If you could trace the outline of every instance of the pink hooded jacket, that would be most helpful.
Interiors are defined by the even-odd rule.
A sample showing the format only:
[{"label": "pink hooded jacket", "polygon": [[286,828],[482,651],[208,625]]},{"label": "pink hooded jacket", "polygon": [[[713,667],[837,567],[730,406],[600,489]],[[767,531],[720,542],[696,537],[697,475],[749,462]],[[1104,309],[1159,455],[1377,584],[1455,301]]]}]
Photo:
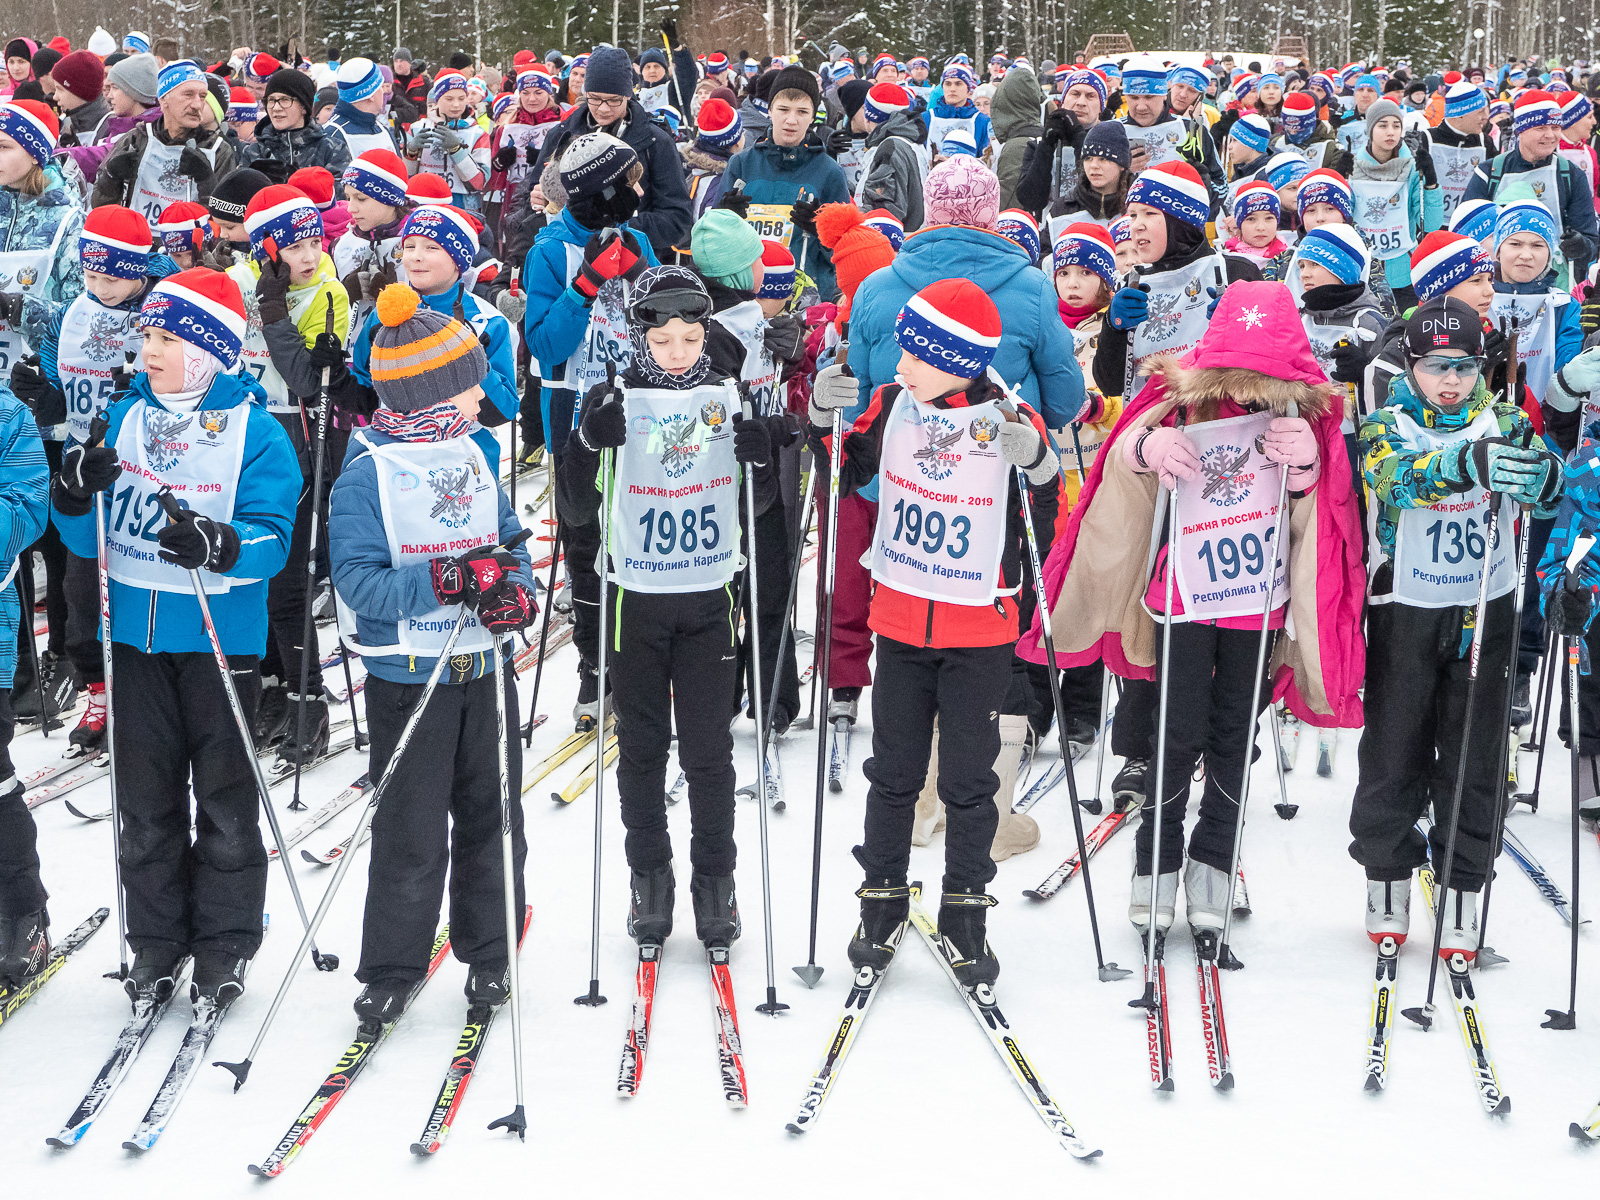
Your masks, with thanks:
[{"label": "pink hooded jacket", "polygon": [[[1084,665],[1102,660],[1123,678],[1154,678],[1159,626],[1141,603],[1150,578],[1148,556],[1152,530],[1160,519],[1157,477],[1133,472],[1124,461],[1120,442],[1150,426],[1166,423],[1181,404],[1190,422],[1212,420],[1223,400],[1286,414],[1291,401],[1314,429],[1323,468],[1317,484],[1304,498],[1290,501],[1290,615],[1296,637],[1278,637],[1272,663],[1275,698],[1285,698],[1294,714],[1313,725],[1353,727],[1362,723],[1359,689],[1366,669],[1361,617],[1365,594],[1361,528],[1349,461],[1340,431],[1345,389],[1327,379],[1314,358],[1291,294],[1283,284],[1241,281],[1227,288],[1201,342],[1180,361],[1160,357],[1151,366],[1151,379],[1121,416],[1089,473],[1080,498],[1052,547],[1042,574],[1054,624],[1058,666]],[[1028,661],[1046,662],[1038,617],[1016,650]]]}]

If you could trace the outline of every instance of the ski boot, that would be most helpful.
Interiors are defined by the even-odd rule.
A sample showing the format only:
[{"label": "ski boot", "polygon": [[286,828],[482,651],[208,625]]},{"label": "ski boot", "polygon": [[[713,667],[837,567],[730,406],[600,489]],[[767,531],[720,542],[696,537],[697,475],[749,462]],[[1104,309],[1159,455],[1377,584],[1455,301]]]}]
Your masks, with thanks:
[{"label": "ski boot", "polygon": [[487,1015],[488,1011],[499,1007],[509,999],[510,993],[509,965],[504,960],[471,966],[465,988],[470,1014],[479,1014],[479,1019]]},{"label": "ski boot", "polygon": [[1439,955],[1447,961],[1455,954],[1459,954],[1469,963],[1475,959],[1479,946],[1478,916],[1477,911],[1478,893],[1451,888],[1444,895],[1444,923]]},{"label": "ski boot", "polygon": [[938,917],[938,929],[942,948],[959,983],[968,988],[995,983],[999,972],[999,964],[986,941],[986,910],[998,902],[979,887],[945,891],[942,895]]},{"label": "ski boot", "polygon": [[1230,877],[1227,871],[1190,858],[1185,867],[1184,882],[1188,920],[1198,953],[1204,958],[1215,957],[1230,900]]},{"label": "ski boot", "polygon": [[259,753],[274,746],[283,735],[283,721],[288,704],[289,688],[274,677],[263,678],[263,686],[252,731],[256,751]]},{"label": "ski boot", "polygon": [[1093,746],[1096,736],[1096,729],[1093,722],[1081,718],[1068,716],[1065,724],[1066,738],[1071,758],[1075,762],[1082,758]]},{"label": "ski boot", "polygon": [[641,945],[662,945],[671,933],[675,900],[675,876],[671,864],[648,870],[631,872],[630,889],[630,908],[627,923],[627,933]]},{"label": "ski boot", "polygon": [[545,455],[545,446],[541,444],[525,445],[517,459],[516,464],[519,470],[530,470],[538,468],[543,463]]},{"label": "ski boot", "polygon": [[406,1010],[416,981],[396,978],[382,978],[366,984],[353,1005],[364,1031],[396,1021]]},{"label": "ski boot", "polygon": [[186,955],[185,951],[165,946],[138,950],[128,978],[124,980],[125,991],[131,1001],[137,1004],[141,998],[152,998],[158,1002],[163,1002],[172,995],[176,987],[176,979]]},{"label": "ski boot", "polygon": [[845,720],[852,726],[857,722],[860,694],[862,689],[858,687],[834,688],[828,707],[828,720],[830,725],[834,725],[840,720]]},{"label": "ski boot", "polygon": [[1148,758],[1131,757],[1126,760],[1123,766],[1112,781],[1113,802],[1118,807],[1136,807],[1143,804],[1145,797],[1145,779],[1151,764]]},{"label": "ski boot", "polygon": [[1400,881],[1367,880],[1366,931],[1372,942],[1379,944],[1386,938],[1392,938],[1397,946],[1405,942],[1409,928],[1410,876]]},{"label": "ski boot", "polygon": [[1519,674],[1516,681],[1511,708],[1511,727],[1520,728],[1531,723],[1532,719],[1531,688],[1530,676]]},{"label": "ski boot", "polygon": [[196,1004],[203,1000],[210,1000],[219,1008],[227,1008],[244,993],[244,978],[250,959],[226,952],[211,950],[199,950],[195,954],[190,990],[191,1002]]},{"label": "ski boot", "polygon": [[[1133,878],[1128,914],[1130,922],[1142,937],[1149,929],[1152,895],[1152,876],[1135,872]],[[1155,922],[1157,930],[1163,934],[1171,928],[1175,918],[1178,872],[1161,874],[1156,887]]]},{"label": "ski boot", "polygon": [[707,875],[696,872],[691,875],[691,897],[694,910],[697,936],[708,948],[728,948],[741,935],[741,925],[732,875]]},{"label": "ski boot", "polygon": [[34,912],[12,916],[0,915],[0,987],[19,987],[43,968],[48,958],[51,945],[48,933],[49,919],[47,911],[42,909]]},{"label": "ski boot", "polygon": [[578,697],[573,709],[574,727],[575,732],[584,733],[594,730],[599,722],[599,680],[597,668],[585,658],[580,658],[578,671],[579,685]]},{"label": "ski boot", "polygon": [[279,760],[287,765],[298,763],[303,766],[314,762],[327,753],[330,737],[330,723],[327,701],[320,696],[305,698],[304,739],[298,738],[300,701],[297,693],[288,693],[282,735],[276,739]]},{"label": "ski boot", "polygon": [[856,894],[861,902],[861,917],[857,930],[848,947],[849,960],[855,969],[868,968],[877,972],[885,971],[892,960],[895,950],[891,943],[896,931],[904,925],[909,916],[910,889],[904,881],[885,880],[865,881]]},{"label": "ski boot", "polygon": [[[39,656],[42,679],[43,702],[53,718],[73,707],[76,702],[78,691],[76,674],[70,662],[61,656],[47,650]],[[27,723],[40,721],[42,717],[40,688],[29,685],[21,692],[13,691],[13,712],[17,721]]]},{"label": "ski boot", "polygon": [[86,710],[78,724],[69,735],[69,744],[79,757],[92,758],[102,753],[105,747],[107,712],[105,683],[87,684],[88,698]]}]

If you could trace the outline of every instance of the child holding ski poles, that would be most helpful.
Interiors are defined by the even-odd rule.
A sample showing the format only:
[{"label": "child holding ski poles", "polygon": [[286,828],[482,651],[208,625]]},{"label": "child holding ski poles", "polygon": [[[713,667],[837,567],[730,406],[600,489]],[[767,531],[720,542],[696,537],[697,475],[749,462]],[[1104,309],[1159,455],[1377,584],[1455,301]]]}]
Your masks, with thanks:
[{"label": "child holding ski poles", "polygon": [[[523,531],[497,481],[499,441],[475,422],[491,364],[471,325],[427,306],[409,285],[390,285],[375,304],[368,373],[379,401],[369,425],[353,434],[346,462],[331,493],[329,535],[332,574],[345,644],[366,658],[372,777],[381,775],[450,635],[459,604],[473,610],[415,733],[426,749],[393,775],[374,821],[356,1011],[362,1020],[385,1024],[402,1014],[416,985],[425,977],[449,870],[451,944],[454,955],[470,967],[466,989],[469,1005],[495,1007],[508,998],[506,916],[501,850],[500,772],[521,779],[520,738],[497,739],[495,641],[531,625],[537,612],[527,551],[492,550]],[[510,790],[516,912],[523,912],[523,865],[526,853],[518,788]],[[505,673],[506,728],[519,724],[514,676]]]},{"label": "child holding ski poles", "polygon": [[[250,755],[233,717],[191,583],[190,570],[201,572],[215,625],[247,714],[253,714],[259,694],[258,664],[267,636],[266,582],[284,568],[290,546],[299,478],[294,451],[253,379],[236,373],[247,326],[243,296],[234,280],[209,268],[194,268],[162,279],[140,307],[144,365],[123,399],[108,408],[104,436],[68,447],[52,490],[53,517],[69,550],[85,559],[97,556],[95,502],[103,500],[110,569],[111,642],[116,685],[138,700],[118,707],[112,694],[120,824],[117,835],[133,969],[125,986],[135,1001],[170,996],[187,957],[194,956],[194,994],[226,1005],[242,993],[244,970],[260,943],[268,861],[259,832],[258,790]],[[169,524],[156,498],[169,487],[195,516]]]}]

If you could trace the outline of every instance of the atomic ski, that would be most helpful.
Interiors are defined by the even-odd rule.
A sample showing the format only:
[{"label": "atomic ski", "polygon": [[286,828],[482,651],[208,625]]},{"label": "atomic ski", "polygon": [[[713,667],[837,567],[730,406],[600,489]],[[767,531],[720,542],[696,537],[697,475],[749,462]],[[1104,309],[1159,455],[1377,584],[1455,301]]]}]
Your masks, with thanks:
[{"label": "atomic ski", "polygon": [[[341,1055],[334,1068],[268,1156],[259,1165],[252,1164],[247,1168],[252,1175],[275,1179],[298,1155],[345,1095],[390,1033],[396,1022],[378,1025],[363,1022],[358,1028],[355,1038]],[[426,974],[413,987],[407,999],[407,1010],[442,963],[449,949],[449,931],[446,925],[436,937]]]},{"label": "atomic ski", "polygon": [[842,717],[834,722],[833,738],[831,743],[828,770],[828,785],[830,792],[837,794],[843,791],[845,778],[849,775],[850,751],[850,744],[853,725],[847,718]]},{"label": "atomic ski", "polygon": [[[840,1072],[887,972],[864,966],[858,968],[821,1064],[807,1088],[795,1118],[786,1125],[791,1134],[804,1134],[820,1118],[822,1108]],[[891,935],[888,945],[891,951],[897,951],[910,922],[902,922]]]},{"label": "atomic ski", "polygon": [[963,998],[999,1056],[1039,1117],[1051,1131],[1058,1143],[1075,1157],[1087,1159],[1099,1157],[1102,1151],[1083,1142],[1038,1075],[1000,1009],[989,984],[965,986],[957,979],[935,924],[920,903],[920,883],[911,887],[910,920]]},{"label": "atomic ski", "polygon": [[191,961],[185,957],[174,972],[174,988],[164,999],[156,1000],[154,993],[134,1001],[132,1015],[118,1035],[112,1052],[81,1101],[59,1133],[47,1139],[48,1144],[61,1150],[74,1146],[88,1133],[98,1114],[115,1092],[184,983]]},{"label": "atomic ski", "polygon": [[[1078,852],[1075,848],[1067,859],[1037,886],[1023,891],[1025,896],[1036,901],[1043,901],[1049,899],[1077,874],[1081,868]],[[1125,823],[1139,809],[1137,805],[1128,808],[1116,810],[1102,818],[1085,836],[1085,846],[1091,858]]]},{"label": "atomic ski", "polygon": [[[437,1153],[448,1137],[474,1074],[482,1050],[499,1007],[469,1008],[466,1022],[459,1037],[453,1057],[420,1138],[409,1146],[412,1154],[423,1157]],[[525,905],[523,926],[519,934],[519,952],[531,922],[532,908]]]},{"label": "atomic ski", "polygon": [[1384,1090],[1387,1080],[1389,1049],[1394,1029],[1395,1003],[1397,996],[1397,972],[1399,945],[1393,937],[1386,936],[1378,944],[1367,1046],[1365,1090],[1375,1092]]},{"label": "atomic ski", "polygon": [[[1471,1074],[1481,1102],[1490,1115],[1505,1115],[1511,1110],[1511,1098],[1502,1091],[1489,1048],[1466,960],[1462,954],[1456,952],[1444,963]],[[1422,892],[1431,920],[1434,912],[1434,879],[1430,868],[1425,866],[1421,871]]]},{"label": "atomic ski", "polygon": [[[317,809],[285,836],[285,848],[292,848],[367,794],[373,786],[367,773],[363,773],[348,786]],[[274,845],[268,848],[269,861],[278,858],[278,847]]]},{"label": "atomic ski", "polygon": [[634,1000],[629,1028],[623,1049],[617,1089],[621,1095],[632,1099],[638,1093],[648,1049],[655,990],[662,949],[660,945],[646,943],[639,945]]},{"label": "atomic ski", "polygon": [[65,964],[66,958],[80,948],[105,922],[109,915],[109,909],[102,907],[74,929],[61,941],[53,946],[43,967],[17,987],[0,985],[0,1026],[16,1014]]},{"label": "atomic ski", "polygon": [[740,1109],[747,1107],[748,1096],[745,1071],[729,962],[729,950],[725,947],[708,947],[707,951],[713,994],[714,1020],[718,1046],[718,1056],[724,1095],[730,1106]]}]

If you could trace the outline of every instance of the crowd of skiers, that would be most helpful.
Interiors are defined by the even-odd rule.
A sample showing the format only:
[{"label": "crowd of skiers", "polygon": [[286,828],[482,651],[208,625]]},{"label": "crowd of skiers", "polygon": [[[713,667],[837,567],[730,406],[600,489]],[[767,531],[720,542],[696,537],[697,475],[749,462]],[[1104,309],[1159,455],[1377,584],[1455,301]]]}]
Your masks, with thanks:
[{"label": "crowd of skiers", "polygon": [[[1093,743],[1114,693],[1115,802],[1141,811],[1129,918],[1140,932],[1171,927],[1181,872],[1190,926],[1210,939],[1226,924],[1258,719],[1363,730],[1349,851],[1367,874],[1366,931],[1405,940],[1412,873],[1431,860],[1448,889],[1441,952],[1470,960],[1506,805],[1507,727],[1528,721],[1529,684],[1550,639],[1587,637],[1600,555],[1567,560],[1597,512],[1600,296],[1588,295],[1600,240],[1594,101],[1600,72],[1528,65],[1423,75],[1375,64],[1076,62],[828,54],[826,60],[691,53],[668,20],[661,50],[519,53],[505,73],[458,55],[430,74],[411,51],[314,63],[243,48],[208,66],[138,32],[73,48],[13,38],[0,91],[0,562],[17,582],[0,592],[0,738],[85,702],[69,741],[80,756],[112,760],[132,997],[170,993],[191,958],[195,996],[227,1004],[260,940],[267,867],[254,753],[309,766],[331,749],[316,616],[337,612],[340,657],[360,656],[375,781],[398,747],[427,747],[387,783],[374,823],[357,1012],[392,1021],[425,973],[449,871],[452,941],[475,1005],[507,997],[506,893],[522,912],[525,843],[515,787],[503,830],[499,777],[522,778],[517,690],[496,667],[541,609],[503,477],[500,426],[511,424],[512,470],[548,470],[562,583],[545,597],[572,620],[579,661],[575,733],[615,737],[635,939],[658,946],[673,929],[675,883],[665,795],[672,744],[688,784],[693,922],[709,948],[737,939],[734,743],[747,715],[782,737],[805,709],[796,658],[796,574],[816,526],[822,735],[847,732],[870,685],[872,726],[854,965],[883,969],[908,918],[910,847],[945,829],[938,926],[953,971],[968,986],[997,978],[985,924],[996,860],[1034,847],[1038,828],[1010,807],[1021,748],[1056,731],[1064,756]],[[49,952],[47,894],[24,784],[0,756],[0,983],[22,984]],[[1575,740],[1587,772],[1579,803],[1600,807],[1600,693],[1584,677]],[[1187,845],[1185,815],[1197,765],[1205,776]],[[49,632],[32,655],[36,594]]]}]

